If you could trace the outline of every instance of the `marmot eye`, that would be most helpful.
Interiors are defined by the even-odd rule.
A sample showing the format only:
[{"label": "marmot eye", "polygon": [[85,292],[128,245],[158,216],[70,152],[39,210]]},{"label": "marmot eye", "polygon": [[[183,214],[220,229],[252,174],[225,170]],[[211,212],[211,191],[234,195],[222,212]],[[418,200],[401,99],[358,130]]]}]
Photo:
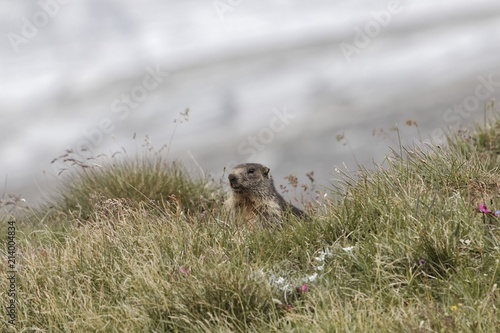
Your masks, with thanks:
[{"label": "marmot eye", "polygon": [[255,168],[251,168],[248,170],[248,174],[253,174],[255,172]]}]

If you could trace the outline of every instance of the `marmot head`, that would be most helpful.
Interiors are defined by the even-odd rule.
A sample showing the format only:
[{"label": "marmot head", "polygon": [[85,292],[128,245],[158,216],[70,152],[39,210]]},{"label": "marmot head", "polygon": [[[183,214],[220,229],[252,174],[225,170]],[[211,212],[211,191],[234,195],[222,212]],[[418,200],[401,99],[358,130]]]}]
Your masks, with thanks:
[{"label": "marmot head", "polygon": [[261,193],[263,194],[269,190],[269,186],[263,184],[272,183],[272,179],[269,168],[263,165],[256,163],[246,163],[244,164],[240,164],[234,167],[228,177],[233,192],[238,193],[246,193],[257,194]]}]

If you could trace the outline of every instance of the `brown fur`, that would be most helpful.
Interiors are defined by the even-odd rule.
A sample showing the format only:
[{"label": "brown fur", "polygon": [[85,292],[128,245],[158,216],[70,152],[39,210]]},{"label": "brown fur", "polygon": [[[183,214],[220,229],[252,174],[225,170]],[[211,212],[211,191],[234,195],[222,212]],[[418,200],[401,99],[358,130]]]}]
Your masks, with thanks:
[{"label": "brown fur", "polygon": [[235,166],[228,177],[232,191],[232,196],[227,200],[225,204],[229,211],[241,215],[247,224],[254,225],[259,221],[268,225],[281,224],[283,218],[286,213],[290,213],[301,218],[305,218],[305,213],[296,207],[285,201],[275,188],[273,180],[270,174],[270,169],[260,164],[254,163],[246,163]]}]

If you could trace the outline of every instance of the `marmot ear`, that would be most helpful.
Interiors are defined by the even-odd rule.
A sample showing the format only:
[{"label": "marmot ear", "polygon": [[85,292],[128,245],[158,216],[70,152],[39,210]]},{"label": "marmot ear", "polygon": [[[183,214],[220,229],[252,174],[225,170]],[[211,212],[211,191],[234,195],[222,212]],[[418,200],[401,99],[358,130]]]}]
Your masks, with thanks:
[{"label": "marmot ear", "polygon": [[267,167],[264,167],[262,171],[264,176],[268,176],[268,175],[270,171],[271,170]]}]

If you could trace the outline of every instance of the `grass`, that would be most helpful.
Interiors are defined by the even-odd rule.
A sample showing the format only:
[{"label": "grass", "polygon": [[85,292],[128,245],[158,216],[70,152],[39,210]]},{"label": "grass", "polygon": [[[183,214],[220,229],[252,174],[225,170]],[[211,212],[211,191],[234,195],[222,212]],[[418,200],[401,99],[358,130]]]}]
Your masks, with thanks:
[{"label": "grass", "polygon": [[[194,179],[180,166],[166,163],[159,153],[115,162],[111,157],[99,167],[80,167],[65,179],[58,195],[46,207],[17,218],[17,322],[15,326],[2,322],[2,331],[23,332],[499,332],[500,322],[500,221],[495,215],[478,212],[478,204],[485,203],[493,210],[500,207],[498,196],[500,173],[497,150],[500,140],[500,122],[494,121],[469,133],[450,137],[449,147],[401,148],[374,171],[362,170],[355,176],[339,172],[340,183],[327,192],[327,199],[316,202],[307,222],[291,218],[281,230],[249,230],[236,221],[229,220],[222,208],[221,189],[207,186],[207,181]],[[0,290],[2,301],[7,299],[6,259],[0,262]],[[6,258],[5,241],[2,237],[1,257]],[[7,318],[6,307],[2,306],[0,316]]]}]

